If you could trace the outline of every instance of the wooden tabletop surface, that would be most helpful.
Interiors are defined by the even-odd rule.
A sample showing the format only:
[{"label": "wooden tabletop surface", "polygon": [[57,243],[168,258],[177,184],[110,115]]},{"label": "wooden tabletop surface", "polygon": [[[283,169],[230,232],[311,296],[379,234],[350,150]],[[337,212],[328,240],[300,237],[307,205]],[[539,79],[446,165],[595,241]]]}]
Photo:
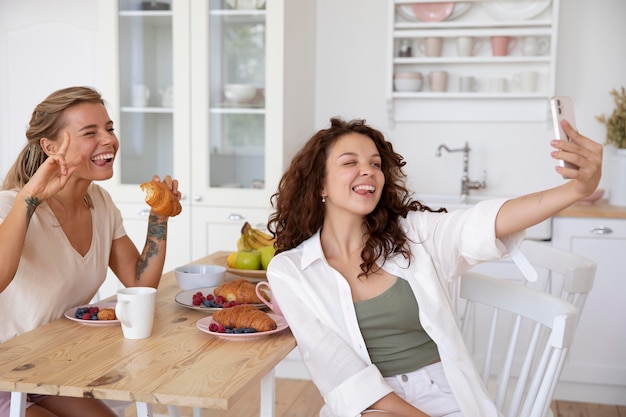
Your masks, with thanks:
[{"label": "wooden tabletop surface", "polygon": [[[179,291],[173,271],[163,275],[157,294],[156,316],[152,334],[149,338],[140,340],[124,339],[120,326],[95,327],[62,318],[0,344],[0,390],[145,402],[204,408],[228,409],[247,391],[251,389],[291,351],[295,348],[296,343],[289,329],[257,340],[245,341],[224,340],[200,331],[196,327],[196,322],[208,314],[178,305],[173,299]],[[193,263],[207,263],[228,253],[219,252],[198,260]]]},{"label": "wooden tabletop surface", "polygon": [[626,219],[626,207],[616,206],[610,205],[607,199],[603,199],[589,205],[575,204],[562,211],[555,216],[560,217],[586,217],[603,218]]}]

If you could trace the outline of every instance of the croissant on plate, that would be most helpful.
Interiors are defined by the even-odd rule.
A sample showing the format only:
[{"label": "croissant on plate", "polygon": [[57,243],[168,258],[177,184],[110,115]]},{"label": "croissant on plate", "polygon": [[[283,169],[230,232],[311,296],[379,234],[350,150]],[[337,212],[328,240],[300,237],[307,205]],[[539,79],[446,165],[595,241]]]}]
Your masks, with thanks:
[{"label": "croissant on plate", "polygon": [[221,296],[227,301],[236,301],[240,303],[246,303],[259,304],[263,303],[256,294],[256,286],[252,283],[240,278],[223,284],[214,290],[214,294],[217,296]]},{"label": "croissant on plate", "polygon": [[261,332],[273,330],[277,328],[276,322],[266,313],[251,305],[240,305],[220,310],[213,313],[213,319],[220,324],[234,328],[254,328],[257,332]]},{"label": "croissant on plate", "polygon": [[143,191],[146,192],[145,202],[153,208],[154,212],[160,215],[165,216],[173,217],[177,215],[182,211],[182,207],[179,201],[176,199],[171,190],[165,182],[150,181],[141,184],[140,186]]}]

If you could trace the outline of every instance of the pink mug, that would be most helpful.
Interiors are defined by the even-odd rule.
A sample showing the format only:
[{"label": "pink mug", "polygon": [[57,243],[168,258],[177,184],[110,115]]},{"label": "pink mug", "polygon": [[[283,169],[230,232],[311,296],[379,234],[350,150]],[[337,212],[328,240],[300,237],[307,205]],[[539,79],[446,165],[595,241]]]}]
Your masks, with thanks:
[{"label": "pink mug", "polygon": [[[282,313],[276,301],[272,302],[270,301],[268,293],[271,293],[271,289],[269,283],[265,281],[260,281],[256,286],[256,295],[261,299],[263,303],[271,309],[273,313],[282,316]],[[267,287],[267,289],[263,289],[262,287]]]},{"label": "pink mug", "polygon": [[513,49],[517,43],[517,38],[512,37],[508,36],[491,36],[492,56],[505,56],[509,54]]}]

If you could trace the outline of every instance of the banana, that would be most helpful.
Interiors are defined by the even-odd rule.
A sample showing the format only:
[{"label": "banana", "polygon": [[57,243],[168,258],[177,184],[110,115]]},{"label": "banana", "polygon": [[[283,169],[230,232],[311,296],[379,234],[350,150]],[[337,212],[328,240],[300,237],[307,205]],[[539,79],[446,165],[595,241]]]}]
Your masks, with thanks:
[{"label": "banana", "polygon": [[248,242],[247,235],[242,234],[239,238],[237,242],[237,249],[238,251],[243,250],[251,250],[252,248]]},{"label": "banana", "polygon": [[246,244],[252,249],[258,249],[262,247],[269,246],[273,246],[275,239],[271,236],[265,232],[259,229],[253,228],[247,221],[242,228],[242,236]]}]

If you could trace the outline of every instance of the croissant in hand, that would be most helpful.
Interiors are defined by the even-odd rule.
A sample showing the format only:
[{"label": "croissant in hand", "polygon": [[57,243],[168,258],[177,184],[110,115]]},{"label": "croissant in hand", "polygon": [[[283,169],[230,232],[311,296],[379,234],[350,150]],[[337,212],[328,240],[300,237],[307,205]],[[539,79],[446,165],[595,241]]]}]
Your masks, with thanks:
[{"label": "croissant in hand", "polygon": [[220,324],[234,328],[254,328],[257,332],[261,332],[273,330],[277,328],[276,322],[266,313],[250,305],[240,305],[216,311],[213,315],[213,319]]},{"label": "croissant in hand", "polygon": [[151,206],[155,213],[164,216],[174,217],[182,212],[182,207],[180,203],[176,198],[171,190],[165,182],[153,181],[147,182],[140,185],[141,189],[146,192],[146,196],[145,200],[147,204]]},{"label": "croissant in hand", "polygon": [[234,280],[223,284],[214,290],[214,294],[217,296],[221,296],[227,301],[236,301],[240,303],[245,303],[260,304],[264,302],[256,295],[256,286],[244,279],[236,279]]}]

